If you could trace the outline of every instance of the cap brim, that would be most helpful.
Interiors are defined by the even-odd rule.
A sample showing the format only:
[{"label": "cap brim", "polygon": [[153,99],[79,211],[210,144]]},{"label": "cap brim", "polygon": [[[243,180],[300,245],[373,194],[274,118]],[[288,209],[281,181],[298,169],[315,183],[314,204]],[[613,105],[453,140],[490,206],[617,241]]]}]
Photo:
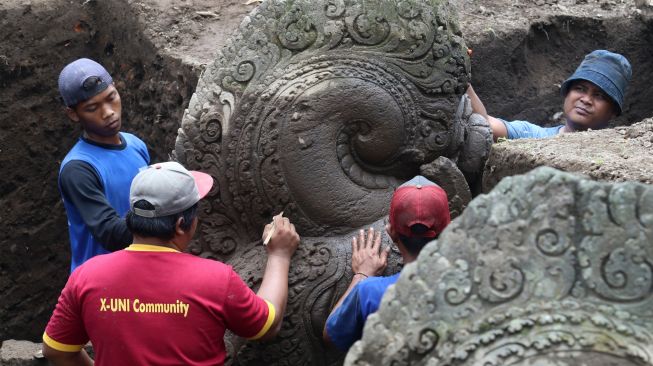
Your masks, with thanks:
[{"label": "cap brim", "polygon": [[199,192],[200,198],[201,199],[205,197],[211,189],[213,185],[213,178],[208,174],[197,171],[190,171],[190,172],[194,179]]}]

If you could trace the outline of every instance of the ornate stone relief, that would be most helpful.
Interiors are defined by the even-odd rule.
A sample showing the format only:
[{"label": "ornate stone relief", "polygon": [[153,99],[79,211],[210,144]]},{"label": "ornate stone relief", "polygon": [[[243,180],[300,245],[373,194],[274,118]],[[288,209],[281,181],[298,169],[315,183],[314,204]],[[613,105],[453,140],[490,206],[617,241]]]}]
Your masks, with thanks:
[{"label": "ornate stone relief", "polygon": [[[260,283],[265,255],[260,244],[260,232],[273,214],[283,211],[295,224],[303,239],[291,267],[289,304],[282,331],[277,341],[264,344],[248,344],[238,353],[238,364],[261,364],[315,365],[338,363],[339,356],[322,348],[321,331],[327,313],[352,276],[349,264],[351,234],[359,228],[374,223],[380,230],[394,188],[420,171],[420,167],[441,157],[451,162],[437,165],[455,177],[470,177],[481,170],[491,143],[488,125],[470,112],[468,102],[459,103],[469,80],[470,64],[455,15],[447,1],[433,0],[267,0],[244,19],[237,32],[202,74],[178,133],[174,157],[189,167],[210,173],[217,180],[214,190],[202,205],[203,214],[197,241],[191,250],[197,255],[229,262],[254,288]],[[393,256],[389,272],[398,271],[397,255]]]},{"label": "ornate stone relief", "polygon": [[636,183],[601,183],[546,167],[537,169],[526,175],[504,179],[490,194],[477,197],[460,217],[435,241],[425,248],[416,263],[406,266],[396,286],[390,289],[384,298],[379,312],[369,318],[362,341],[356,343],[347,356],[347,365],[567,365],[653,365],[653,187]]}]

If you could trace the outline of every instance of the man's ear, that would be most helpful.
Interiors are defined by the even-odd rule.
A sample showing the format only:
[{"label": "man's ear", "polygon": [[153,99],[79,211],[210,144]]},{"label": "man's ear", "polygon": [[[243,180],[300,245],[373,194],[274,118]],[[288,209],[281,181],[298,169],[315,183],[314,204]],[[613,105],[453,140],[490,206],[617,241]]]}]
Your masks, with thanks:
[{"label": "man's ear", "polygon": [[393,227],[390,223],[387,223],[385,226],[386,231],[389,236],[394,243],[397,243],[399,238],[398,237]]},{"label": "man's ear", "polygon": [[175,225],[175,233],[178,235],[183,235],[187,232],[181,226],[184,222],[184,221],[183,217],[179,217],[176,222]]},{"label": "man's ear", "polygon": [[70,107],[66,107],[65,110],[66,113],[70,120],[74,121],[75,122],[79,122],[80,120],[79,116],[74,109]]}]

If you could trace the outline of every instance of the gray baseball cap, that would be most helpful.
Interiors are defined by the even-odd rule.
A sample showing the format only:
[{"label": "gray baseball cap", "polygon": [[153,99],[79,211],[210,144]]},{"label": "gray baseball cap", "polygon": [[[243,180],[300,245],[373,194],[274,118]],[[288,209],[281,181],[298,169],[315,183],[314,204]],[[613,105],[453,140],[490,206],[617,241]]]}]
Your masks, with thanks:
[{"label": "gray baseball cap", "polygon": [[89,99],[100,93],[113,83],[112,77],[102,65],[92,60],[85,58],[81,58],[66,65],[59,75],[58,84],[60,94],[66,106],[71,107]]},{"label": "gray baseball cap", "polygon": [[[136,175],[132,182],[130,190],[130,208],[135,215],[149,218],[166,216],[182,212],[195,204],[209,192],[213,184],[213,179],[210,175],[196,171],[189,171],[177,162],[165,162],[148,166]],[[134,208],[134,203],[144,199],[154,206],[153,210]]]}]

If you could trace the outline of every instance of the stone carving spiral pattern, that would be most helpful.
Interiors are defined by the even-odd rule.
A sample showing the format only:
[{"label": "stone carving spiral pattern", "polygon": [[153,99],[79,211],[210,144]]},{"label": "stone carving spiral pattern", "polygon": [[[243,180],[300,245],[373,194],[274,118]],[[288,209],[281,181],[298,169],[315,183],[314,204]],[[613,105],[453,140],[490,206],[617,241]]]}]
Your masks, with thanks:
[{"label": "stone carving spiral pattern", "polygon": [[[224,238],[236,243],[253,240],[250,233],[267,221],[271,213],[283,210],[309,235],[347,232],[373,220],[350,219],[361,217],[369,218],[385,211],[388,199],[401,178],[417,173],[420,165],[443,155],[455,161],[470,154],[465,143],[466,129],[475,130],[457,110],[459,96],[464,92],[469,75],[469,62],[455,17],[447,3],[440,1],[383,1],[372,4],[365,1],[289,1],[267,1],[245,19],[236,34],[218,54],[217,60],[205,70],[183,119],[175,150],[177,160],[213,173],[220,188],[211,211],[220,213],[210,225],[213,233],[217,227]],[[325,197],[341,203],[344,199],[370,202],[371,206],[359,205],[343,213],[340,205],[324,205]],[[472,164],[464,164],[467,170],[479,170],[482,160]],[[325,181],[335,185],[330,193],[321,188]],[[203,244],[200,252],[207,251],[208,244]],[[221,250],[228,256],[229,246]],[[481,160],[488,154],[480,153]]]},{"label": "stone carving spiral pattern", "polygon": [[379,312],[369,318],[362,341],[356,343],[347,356],[346,365],[572,365],[571,358],[592,359],[593,365],[653,365],[653,285],[652,280],[653,244],[653,187],[635,183],[601,183],[543,166],[526,175],[504,179],[490,194],[477,197],[460,217],[435,241],[425,248],[416,263],[406,266],[398,282],[384,297]]},{"label": "stone carving spiral pattern", "polygon": [[[304,239],[293,260],[287,313],[279,340],[270,343],[245,346],[237,356],[238,364],[318,365],[337,364],[343,357],[323,349],[320,334],[327,313],[350,279],[349,257],[351,232],[375,222],[379,229],[394,189],[400,181],[418,173],[421,166],[442,156],[452,163],[438,165],[458,177],[480,171],[491,142],[487,125],[470,117],[471,112],[458,106],[469,80],[470,63],[454,12],[446,0],[267,0],[242,21],[239,29],[202,74],[181,124],[173,156],[188,167],[211,173],[217,184],[201,206],[202,218],[198,239],[190,249],[195,254],[228,262],[255,288],[261,282],[263,252],[258,235],[273,214],[283,211],[293,222]],[[434,340],[431,330],[414,335],[424,349]],[[399,270],[395,253],[389,272]],[[510,279],[501,277],[497,286],[504,286]],[[465,295],[451,293],[452,299]]]}]

